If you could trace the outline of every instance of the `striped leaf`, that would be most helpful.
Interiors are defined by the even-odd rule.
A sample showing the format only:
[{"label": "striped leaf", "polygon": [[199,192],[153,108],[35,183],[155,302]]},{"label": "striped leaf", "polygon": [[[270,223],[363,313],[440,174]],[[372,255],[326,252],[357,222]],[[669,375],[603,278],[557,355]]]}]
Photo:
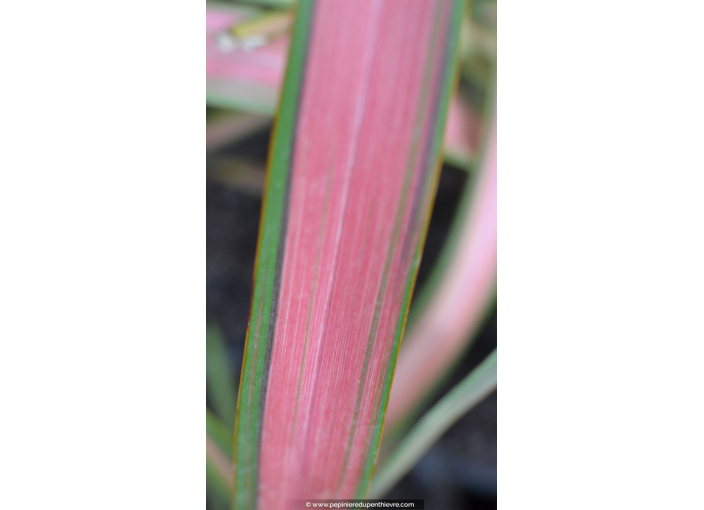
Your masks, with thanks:
[{"label": "striped leaf", "polygon": [[396,427],[402,428],[407,425],[421,404],[430,397],[468,346],[495,296],[497,257],[497,158],[496,121],[494,117],[489,126],[482,162],[466,192],[465,198],[457,218],[448,252],[436,269],[436,281],[431,286],[433,295],[421,297],[422,303],[417,310],[398,358],[397,368],[387,416],[387,426],[394,437],[397,432]]},{"label": "striped leaf", "polygon": [[255,18],[259,11],[253,8],[228,6],[209,6],[206,11],[206,71],[207,105],[212,106],[242,109],[253,112],[271,114],[275,110],[285,64],[288,39],[283,37],[261,47],[252,49],[237,47],[230,30],[235,25]]},{"label": "striped leaf", "polygon": [[[229,34],[241,23],[246,23],[258,15],[256,11],[233,7],[209,5],[207,11],[206,78],[207,88],[207,102],[209,106],[269,114],[275,113],[283,80],[287,53],[290,41],[288,36],[282,36],[261,47],[252,49],[229,47],[219,39],[225,34]],[[445,131],[445,158],[448,163],[466,169],[476,154],[479,131],[479,117],[456,95],[451,103]]]},{"label": "striped leaf", "polygon": [[254,291],[239,396],[236,428],[234,509],[285,509],[288,499],[363,497],[367,492],[376,460],[394,368],[438,177],[443,129],[455,74],[456,45],[463,0],[360,0],[348,2],[302,0],[298,5],[286,76],[270,153],[256,264]]},{"label": "striped leaf", "polygon": [[496,389],[497,383],[497,353],[495,349],[487,358],[446,395],[426,413],[418,423],[408,434],[382,466],[375,477],[371,491],[371,497],[377,497],[382,496],[410,470],[442,435],[466,413]]}]

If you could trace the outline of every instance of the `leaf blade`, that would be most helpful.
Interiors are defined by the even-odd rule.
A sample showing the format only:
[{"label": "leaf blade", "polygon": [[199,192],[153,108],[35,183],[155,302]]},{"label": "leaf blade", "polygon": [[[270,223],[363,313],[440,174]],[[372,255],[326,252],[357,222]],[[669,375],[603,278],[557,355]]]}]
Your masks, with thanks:
[{"label": "leaf blade", "polygon": [[238,409],[235,508],[282,508],[289,497],[350,497],[365,494],[375,462],[397,352],[403,330],[439,172],[439,159],[448,103],[455,76],[454,67],[461,1],[399,3],[369,1],[351,3],[300,2],[279,118],[271,148],[252,305]]},{"label": "leaf blade", "polygon": [[207,390],[213,401],[213,407],[224,423],[231,429],[234,425],[236,410],[236,385],[226,346],[219,329],[213,324],[208,324],[206,328],[206,362]]},{"label": "leaf blade", "polygon": [[378,474],[374,479],[371,492],[371,497],[380,497],[406,474],[441,436],[448,429],[462,416],[497,388],[497,353],[495,349],[484,361],[424,415],[417,425],[413,428],[399,445],[380,469]]},{"label": "leaf blade", "polygon": [[453,230],[453,240],[446,253],[431,296],[424,296],[422,309],[417,311],[400,354],[388,410],[387,425],[394,436],[398,432],[397,428],[403,427],[422,402],[437,388],[442,378],[467,347],[492,302],[496,287],[497,221],[497,190],[496,125],[495,118],[490,122],[480,170],[471,177],[477,181],[466,190],[465,199]]},{"label": "leaf blade", "polygon": [[[289,37],[284,36],[263,47],[252,50],[235,49],[224,53],[214,42],[219,31],[252,14],[245,12],[236,11],[211,4],[207,9],[209,15],[206,51],[206,68],[207,80],[206,103],[210,106],[225,109],[232,109],[270,115],[275,114],[279,97],[279,90],[283,81],[289,42]],[[477,152],[477,116],[456,97],[451,107],[446,126],[445,157],[446,162],[466,170]]]}]

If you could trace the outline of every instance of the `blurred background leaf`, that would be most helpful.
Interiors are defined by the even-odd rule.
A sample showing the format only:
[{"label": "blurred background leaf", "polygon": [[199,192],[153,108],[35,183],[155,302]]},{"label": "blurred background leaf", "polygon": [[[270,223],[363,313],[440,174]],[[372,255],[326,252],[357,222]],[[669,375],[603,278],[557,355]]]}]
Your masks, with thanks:
[{"label": "blurred background leaf", "polygon": [[214,410],[229,430],[233,430],[237,403],[237,387],[230,358],[219,328],[215,324],[209,323],[206,330],[206,355],[207,393]]},{"label": "blurred background leaf", "polygon": [[496,388],[497,380],[497,354],[495,350],[459,384],[440,400],[413,428],[385,462],[380,467],[373,481],[370,497],[374,498],[383,496],[402,476],[408,472],[449,427]]}]

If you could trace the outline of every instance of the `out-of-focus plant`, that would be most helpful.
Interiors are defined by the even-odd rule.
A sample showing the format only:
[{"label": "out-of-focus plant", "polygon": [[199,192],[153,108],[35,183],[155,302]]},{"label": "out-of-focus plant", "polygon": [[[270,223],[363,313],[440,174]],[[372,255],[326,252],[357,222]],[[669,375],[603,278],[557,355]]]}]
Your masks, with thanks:
[{"label": "out-of-focus plant", "polygon": [[[284,10],[263,10],[260,4],[207,6],[207,103],[224,111],[207,119],[209,151],[264,127],[270,113],[278,114],[268,164],[251,312],[234,435],[231,426],[234,382],[222,365],[227,356],[215,329],[208,329],[208,396],[217,414],[207,410],[207,485],[217,502],[239,508],[285,508],[286,499],[364,497],[371,484],[373,496],[382,495],[454,421],[496,386],[496,352],[404,434],[419,410],[465,351],[494,295],[496,263],[496,122],[482,122],[478,113],[492,93],[492,67],[495,60],[495,3],[480,0],[462,14],[461,0],[411,0],[399,3],[365,0],[352,4],[305,0],[298,3],[295,15],[286,1]],[[446,162],[470,170],[470,180],[445,252],[413,313],[409,330],[399,350],[438,175],[444,130]],[[372,480],[385,417],[395,445]],[[259,186],[236,164],[224,175],[257,194]],[[461,60],[462,87],[451,101],[455,58]],[[486,141],[479,150],[480,132]]]},{"label": "out-of-focus plant", "polygon": [[380,497],[399,480],[403,475],[407,473],[437,439],[465,413],[484,398],[496,388],[497,380],[497,354],[495,349],[486,359],[426,413],[414,428],[406,435],[404,439],[395,449],[388,459],[383,463],[375,477],[370,493],[371,497]]},{"label": "out-of-focus plant", "polygon": [[[228,5],[212,5],[206,9],[206,61],[207,105],[270,114],[275,113],[285,68],[290,37],[285,33],[280,32],[268,39],[260,33],[268,33],[266,24],[257,22],[264,16],[261,10],[250,6]],[[250,25],[249,29],[242,31],[232,30],[243,25]]]},{"label": "out-of-focus plant", "polygon": [[212,405],[224,424],[230,428],[234,427],[236,408],[236,387],[232,367],[226,350],[226,346],[220,332],[215,325],[209,324],[207,328],[206,337],[206,369],[208,398],[212,401]]},{"label": "out-of-focus plant", "polygon": [[[210,5],[207,10],[206,80],[208,105],[225,109],[268,114],[275,113],[283,79],[290,37],[285,31],[280,31],[281,17],[246,7],[219,5]],[[445,160],[459,167],[468,168],[476,154],[480,132],[480,119],[461,97],[455,96],[452,100],[447,118],[445,137]],[[228,141],[222,120],[208,124],[208,144],[212,146],[233,140],[248,133],[239,126],[247,125],[241,114],[229,115],[232,134]],[[291,13],[286,11],[280,15],[290,20]],[[269,43],[260,45],[263,40]]]},{"label": "out-of-focus plant", "polygon": [[487,140],[481,163],[466,190],[445,257],[436,266],[427,296],[422,296],[399,356],[387,417],[387,427],[392,434],[414,417],[414,413],[446,377],[465,349],[489,308],[495,294],[497,249],[497,185],[496,126],[493,120],[489,125]]}]

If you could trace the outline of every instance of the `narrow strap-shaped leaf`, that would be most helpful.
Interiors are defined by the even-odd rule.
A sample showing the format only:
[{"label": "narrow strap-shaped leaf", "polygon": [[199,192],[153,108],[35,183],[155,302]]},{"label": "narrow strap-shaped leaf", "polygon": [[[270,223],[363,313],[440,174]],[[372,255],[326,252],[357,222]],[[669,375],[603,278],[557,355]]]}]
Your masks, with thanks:
[{"label": "narrow strap-shaped leaf", "polygon": [[371,492],[371,497],[379,497],[384,494],[409,471],[441,436],[448,429],[462,416],[492,392],[497,386],[497,354],[495,350],[462,381],[437,403],[434,407],[429,410],[398,446],[379,470],[373,481]]},{"label": "narrow strap-shaped leaf", "polygon": [[245,4],[249,4],[256,5],[264,7],[281,8],[285,8],[290,6],[296,3],[296,0],[237,0],[240,2]]},{"label": "narrow strap-shaped leaf", "polygon": [[207,434],[215,443],[222,452],[224,452],[230,461],[232,460],[233,442],[233,436],[232,429],[228,428],[217,416],[208,409],[206,409],[206,430]]},{"label": "narrow strap-shaped leaf", "polygon": [[233,435],[231,430],[210,411],[206,409],[206,477],[208,488],[218,493],[218,500],[226,502],[228,506],[231,502],[232,482],[232,463]]},{"label": "narrow strap-shaped leaf", "polygon": [[236,385],[232,368],[224,341],[218,328],[212,324],[208,324],[206,331],[206,362],[207,391],[213,402],[214,409],[228,427],[233,428],[236,411]]},{"label": "narrow strap-shaped leaf", "polygon": [[215,492],[219,497],[218,499],[231,502],[232,496],[232,464],[225,453],[221,450],[211,436],[206,434],[206,479],[207,487]]},{"label": "narrow strap-shaped leaf", "polygon": [[457,167],[468,170],[472,164],[477,153],[481,129],[481,118],[462,100],[460,96],[456,94],[450,105],[445,133],[445,161]]},{"label": "narrow strap-shaped leaf", "polygon": [[271,114],[275,111],[288,45],[288,37],[281,37],[270,44],[252,50],[234,47],[230,30],[233,25],[254,18],[258,13],[257,9],[242,7],[209,5],[206,11],[206,80],[207,104],[216,107],[241,109],[252,112]]},{"label": "narrow strap-shaped leaf", "polygon": [[458,217],[450,252],[441,265],[442,273],[434,284],[432,297],[426,298],[422,308],[414,318],[399,356],[387,417],[387,428],[396,436],[396,427],[407,423],[410,416],[438,385],[468,345],[495,295],[497,252],[497,157],[496,122],[493,116],[488,127],[485,146],[479,171],[473,177],[474,183]]},{"label": "narrow strap-shaped leaf", "polygon": [[456,46],[463,0],[359,0],[348,2],[302,0],[299,4],[285,83],[270,154],[255,273],[255,283],[238,404],[234,509],[284,509],[288,499],[362,497],[366,494],[376,460],[395,363],[438,178],[443,129],[454,77]]},{"label": "narrow strap-shaped leaf", "polygon": [[[284,73],[289,42],[289,37],[283,36],[270,43],[252,50],[241,48],[228,48],[218,43],[218,38],[231,26],[255,15],[245,9],[234,9],[227,7],[209,5],[207,9],[206,79],[207,87],[207,102],[209,106],[268,114],[275,112]],[[450,164],[463,168],[467,168],[476,154],[479,129],[479,118],[456,96],[451,103],[445,131],[445,160]]]},{"label": "narrow strap-shaped leaf", "polygon": [[263,114],[236,112],[227,112],[217,116],[218,117],[206,123],[206,151],[212,151],[217,150],[230,143],[233,143],[245,138],[258,131],[262,130],[269,125],[271,121],[271,117]]}]

